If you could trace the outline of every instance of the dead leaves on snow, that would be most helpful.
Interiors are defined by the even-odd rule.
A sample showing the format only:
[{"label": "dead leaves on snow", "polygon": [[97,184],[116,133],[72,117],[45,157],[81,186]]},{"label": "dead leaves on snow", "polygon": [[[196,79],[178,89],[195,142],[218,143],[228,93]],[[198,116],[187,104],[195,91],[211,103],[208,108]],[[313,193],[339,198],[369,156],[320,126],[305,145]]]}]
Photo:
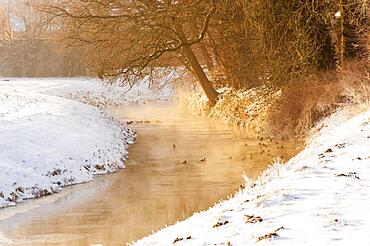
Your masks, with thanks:
[{"label": "dead leaves on snow", "polygon": [[218,221],[220,222],[217,222],[214,226],[213,224],[213,228],[215,228],[225,225],[229,223],[230,222],[226,220],[222,222]]},{"label": "dead leaves on snow", "polygon": [[339,174],[334,175],[337,177],[348,177],[358,179],[360,179],[356,172],[350,172],[346,174],[343,173]]},{"label": "dead leaves on snow", "polygon": [[176,238],[173,242],[174,245],[175,243],[181,241],[185,239],[188,240],[192,238],[193,237],[189,236],[185,238]]},{"label": "dead leaves on snow", "polygon": [[332,153],[334,151],[330,148],[329,148],[324,152],[327,153]]},{"label": "dead leaves on snow", "polygon": [[280,230],[285,229],[282,225],[281,227],[277,229],[272,232],[262,236],[258,237],[258,238],[257,242],[262,240],[269,239],[274,238],[272,237],[277,237],[279,236],[277,232]]},{"label": "dead leaves on snow", "polygon": [[253,224],[258,222],[262,222],[264,220],[259,216],[250,215],[246,215],[244,216],[245,220],[245,223],[251,223]]}]

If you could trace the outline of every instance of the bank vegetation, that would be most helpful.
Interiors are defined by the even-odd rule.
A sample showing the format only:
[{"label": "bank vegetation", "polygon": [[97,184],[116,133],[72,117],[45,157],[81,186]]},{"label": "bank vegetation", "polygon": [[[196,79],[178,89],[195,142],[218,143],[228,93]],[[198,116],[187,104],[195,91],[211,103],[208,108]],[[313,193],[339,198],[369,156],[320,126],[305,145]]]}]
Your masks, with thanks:
[{"label": "bank vegetation", "polygon": [[[78,55],[79,59],[65,58],[66,62],[74,60],[72,67],[79,67],[78,72],[69,72],[66,76],[75,74],[95,76],[110,82],[133,86],[141,79],[148,76],[152,78],[150,86],[164,85],[163,80],[177,68],[181,71],[182,78],[171,83],[192,88],[195,84],[202,89],[179,94],[181,101],[190,108],[196,108],[211,117],[230,123],[247,126],[257,132],[264,131],[272,135],[302,135],[316,122],[344,104],[368,100],[369,76],[370,17],[368,0],[330,0],[326,1],[292,0],[230,0],[132,1],[110,0],[35,0],[29,1],[17,0],[19,6],[24,6],[26,12],[31,10],[33,15],[9,13],[10,9],[3,4],[0,19],[0,35],[3,49],[8,55],[9,68],[15,64],[9,61],[19,60],[25,64],[19,67],[29,67],[26,72],[13,71],[13,76],[31,76],[37,63],[31,58],[25,59],[27,51],[17,53],[14,49],[14,39],[22,39],[23,46],[39,49],[34,40],[57,40],[63,44],[70,55]],[[44,67],[60,66],[60,59],[54,59]],[[204,93],[206,100],[201,99],[197,92]],[[49,71],[41,76],[49,76],[56,73]],[[66,57],[59,52],[57,56]]]}]

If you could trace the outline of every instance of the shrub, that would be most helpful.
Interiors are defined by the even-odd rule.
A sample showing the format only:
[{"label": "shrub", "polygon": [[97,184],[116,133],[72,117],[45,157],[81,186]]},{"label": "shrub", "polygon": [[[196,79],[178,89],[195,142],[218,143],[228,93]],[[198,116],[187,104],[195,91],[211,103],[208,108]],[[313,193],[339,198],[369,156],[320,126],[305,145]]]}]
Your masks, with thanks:
[{"label": "shrub", "polygon": [[370,101],[370,77],[366,68],[367,62],[352,62],[344,65],[343,70],[338,75],[334,72],[328,72],[303,80],[295,81],[283,87],[281,97],[273,106],[265,123],[266,131],[272,135],[282,137],[300,135],[304,135],[321,119],[331,114],[340,106],[348,105],[363,106],[369,107]]},{"label": "shrub", "polygon": [[341,76],[341,80],[343,84],[343,95],[352,105],[368,107],[370,106],[370,72],[367,68],[369,64],[366,62],[353,62],[346,64],[345,69],[344,69]]}]

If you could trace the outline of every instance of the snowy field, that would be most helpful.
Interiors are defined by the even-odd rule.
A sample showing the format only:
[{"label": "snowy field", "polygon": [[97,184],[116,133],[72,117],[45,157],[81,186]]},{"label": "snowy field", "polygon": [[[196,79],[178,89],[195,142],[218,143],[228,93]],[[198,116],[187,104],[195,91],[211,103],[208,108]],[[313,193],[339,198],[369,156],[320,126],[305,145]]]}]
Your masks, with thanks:
[{"label": "snowy field", "polygon": [[369,211],[370,203],[370,109],[355,117],[349,117],[343,109],[321,123],[320,129],[312,138],[305,149],[285,165],[275,164],[268,169],[256,180],[246,180],[246,187],[238,192],[234,197],[218,204],[207,211],[198,213],[185,220],[138,241],[135,245],[277,245],[370,245],[370,216]]},{"label": "snowy field", "polygon": [[52,78],[54,79],[46,78],[16,78],[0,80],[0,88],[4,87],[7,89],[20,89],[49,95],[72,99],[81,102],[102,108],[109,106],[120,105],[128,103],[136,103],[152,101],[167,101],[172,95],[173,91],[170,86],[164,86],[162,90],[149,90],[147,81],[143,80],[138,85],[131,88],[104,84],[101,81],[83,77],[81,78]]},{"label": "snowy field", "polygon": [[62,187],[69,185],[88,181],[93,179],[94,175],[113,172],[124,166],[124,162],[127,157],[127,148],[134,140],[135,133],[102,113],[97,107],[133,102],[139,102],[138,95],[142,100],[166,100],[171,92],[167,90],[160,94],[151,93],[143,84],[126,93],[127,88],[107,87],[94,80],[82,78],[78,79],[0,79],[0,207],[12,206],[27,199],[38,197],[60,191]]}]

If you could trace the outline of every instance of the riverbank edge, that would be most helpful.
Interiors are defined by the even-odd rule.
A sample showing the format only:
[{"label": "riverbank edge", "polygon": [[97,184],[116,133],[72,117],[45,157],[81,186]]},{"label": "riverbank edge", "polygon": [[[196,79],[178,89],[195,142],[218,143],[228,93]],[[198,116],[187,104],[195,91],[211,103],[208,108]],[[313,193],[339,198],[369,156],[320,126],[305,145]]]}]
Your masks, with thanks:
[{"label": "riverbank edge", "polygon": [[210,106],[207,98],[203,92],[198,86],[191,89],[187,88],[180,88],[177,95],[179,107],[184,109],[192,114],[204,116],[214,120],[217,120],[229,125],[239,126],[247,129],[256,135],[263,134],[265,121],[271,109],[277,101],[282,97],[282,90],[277,90],[271,86],[262,86],[249,89],[237,89],[230,87],[224,87],[217,89],[219,96],[218,100],[214,106]]},{"label": "riverbank edge", "polygon": [[370,225],[370,217],[365,215],[367,206],[370,199],[370,158],[368,150],[370,149],[370,105],[363,105],[361,110],[350,107],[339,110],[329,117],[321,121],[316,127],[309,140],[305,149],[285,164],[277,163],[271,166],[255,180],[245,178],[245,187],[228,200],[222,201],[208,210],[197,213],[185,220],[165,228],[130,245],[272,245],[282,244],[287,245],[328,245],[340,243],[357,243],[361,245],[370,240],[366,232]]},{"label": "riverbank edge", "polygon": [[[59,175],[64,176],[64,171],[58,168],[58,165],[50,165],[49,170],[42,174],[42,178],[49,181],[33,180],[26,185],[20,185],[16,182],[10,187],[0,187],[0,209],[9,207],[13,207],[31,200],[58,193],[64,188],[72,185],[76,185],[92,181],[95,177],[116,172],[124,167],[124,164],[128,157],[128,149],[129,145],[134,144],[136,137],[136,132],[128,128],[127,125],[113,118],[106,113],[101,105],[110,105],[112,100],[106,97],[103,92],[98,90],[102,94],[98,94],[84,101],[77,97],[73,97],[73,90],[69,90],[58,95],[52,95],[38,91],[30,91],[21,87],[17,88],[12,87],[7,90],[3,90],[0,94],[0,101],[13,96],[23,99],[23,96],[32,100],[50,102],[62,107],[66,105],[73,107],[78,114],[78,109],[87,115],[79,117],[93,125],[95,120],[99,120],[99,124],[104,123],[111,134],[106,141],[100,141],[101,148],[96,147],[95,151],[88,154],[91,158],[80,162],[77,168],[80,169],[81,175],[76,175],[76,172],[72,172],[69,178],[63,177],[58,178]],[[57,160],[61,163],[65,161],[75,161],[69,155],[63,159]],[[79,94],[84,94],[83,88],[75,91]],[[25,173],[29,172],[29,167],[24,166]],[[93,95],[90,90],[86,90],[86,94]],[[84,83],[85,79],[77,79],[75,83],[80,80]],[[5,142],[5,144],[11,147],[12,143]],[[12,177],[12,173],[7,173],[6,176]],[[48,128],[53,129],[54,125],[49,125]],[[90,141],[95,141],[97,145],[96,139],[91,138]],[[61,116],[59,121],[64,122]],[[113,136],[113,142],[109,140]],[[15,141],[21,141],[21,139],[15,139]],[[28,159],[21,162],[26,163]],[[99,83],[92,80],[92,83]],[[100,125],[96,124],[95,128]],[[46,112],[49,114],[54,112]],[[119,103],[114,104],[119,106]],[[102,160],[95,160],[98,158]]]},{"label": "riverbank edge", "polygon": [[178,88],[177,95],[177,102],[180,108],[184,109],[192,114],[204,116],[221,122],[225,124],[246,128],[252,134],[259,137],[265,137],[277,139],[302,138],[309,138],[311,129],[323,119],[329,116],[338,110],[349,106],[354,107],[360,107],[365,104],[369,104],[370,92],[370,77],[368,71],[356,72],[349,70],[345,70],[338,81],[326,80],[317,78],[295,83],[294,86],[286,86],[278,87],[271,84],[266,84],[248,89],[244,88],[235,88],[227,86],[217,88],[218,98],[214,106],[210,105],[208,99],[201,88],[195,85],[189,86],[183,85]]}]

